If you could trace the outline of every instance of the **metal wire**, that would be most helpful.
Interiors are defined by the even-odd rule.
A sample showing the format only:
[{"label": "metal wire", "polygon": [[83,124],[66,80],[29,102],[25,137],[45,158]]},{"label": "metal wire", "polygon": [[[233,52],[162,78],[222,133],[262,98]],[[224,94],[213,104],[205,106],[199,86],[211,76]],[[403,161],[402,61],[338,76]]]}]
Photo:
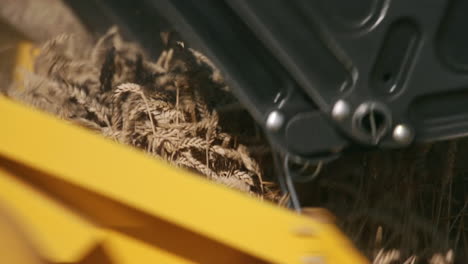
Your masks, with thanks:
[{"label": "metal wire", "polygon": [[[313,173],[309,175],[305,176],[295,177],[295,181],[302,182],[306,182],[311,181],[318,177],[323,167],[323,161],[319,161]],[[305,171],[310,164],[309,162],[308,162],[304,164],[303,168],[299,171],[300,173]]]},{"label": "metal wire", "polygon": [[[323,162],[321,160],[317,165],[315,170],[312,174],[305,177],[293,177],[292,173],[289,166],[290,157],[287,153],[283,158],[279,153],[274,152],[273,156],[273,160],[278,172],[277,175],[278,183],[283,193],[287,193],[291,196],[288,202],[288,207],[300,213],[301,213],[301,203],[294,184],[294,180],[301,179],[301,181],[306,181],[315,179],[320,173],[323,166]],[[303,171],[310,164],[306,163],[304,166]],[[280,164],[281,158],[283,162]]]},{"label": "metal wire", "polygon": [[284,176],[287,188],[290,195],[290,199],[292,206],[292,208],[298,212],[299,214],[301,211],[301,207],[298,195],[297,194],[290,172],[289,165],[289,155],[285,155],[283,162],[283,166]]},{"label": "metal wire", "polygon": [[[273,158],[274,164],[276,168],[276,175],[278,182],[278,183],[283,194],[290,194],[288,186],[285,180],[284,172],[284,168],[282,167],[281,158],[280,154],[276,152],[273,153]],[[293,206],[290,198],[287,205],[289,209],[290,208],[293,208]]]}]

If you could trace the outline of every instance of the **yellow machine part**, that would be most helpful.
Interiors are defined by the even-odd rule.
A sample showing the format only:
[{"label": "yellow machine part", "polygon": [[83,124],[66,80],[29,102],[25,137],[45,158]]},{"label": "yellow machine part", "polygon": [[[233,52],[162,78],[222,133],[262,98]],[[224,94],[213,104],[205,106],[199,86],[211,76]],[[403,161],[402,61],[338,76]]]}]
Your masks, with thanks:
[{"label": "yellow machine part", "polygon": [[[59,263],[103,263],[103,258],[109,258],[108,263],[180,263],[187,264],[192,262],[165,251],[155,249],[140,241],[122,235],[113,231],[100,228],[69,210],[62,204],[56,202],[20,180],[3,168],[0,168],[0,190],[9,190],[5,192],[0,192],[0,200],[3,206],[8,205],[7,212],[13,213],[17,220],[16,224],[24,227],[24,231],[35,249],[24,246],[13,251],[11,245],[17,245],[19,242],[13,243],[26,235],[18,233],[15,238],[10,230],[2,228],[2,219],[0,215],[0,243],[4,244],[0,249],[0,258],[15,259],[34,256],[31,251],[39,252],[42,258]],[[7,263],[39,263],[35,257],[30,260],[7,261]],[[97,250],[101,250],[106,257],[97,257],[92,254]]]},{"label": "yellow machine part", "polygon": [[31,247],[16,242],[16,250],[7,250],[13,235],[0,219],[0,245],[7,245],[2,251],[13,259],[17,253],[30,247],[37,253],[23,259],[21,263],[40,263],[34,256],[40,256],[41,261],[56,263],[303,263],[352,264],[369,263],[333,224],[306,217],[216,184],[184,170],[176,168],[136,150],[113,142],[91,132],[11,101],[0,96],[0,218],[5,213],[13,218]]}]

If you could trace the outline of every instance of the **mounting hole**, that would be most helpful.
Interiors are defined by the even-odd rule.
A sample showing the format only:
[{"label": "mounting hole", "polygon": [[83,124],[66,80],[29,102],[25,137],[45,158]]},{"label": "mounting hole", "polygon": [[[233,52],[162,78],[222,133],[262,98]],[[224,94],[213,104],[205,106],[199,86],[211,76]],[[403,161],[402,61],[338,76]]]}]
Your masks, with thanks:
[{"label": "mounting hole", "polygon": [[386,125],[386,117],[384,113],[376,109],[369,111],[365,113],[359,121],[359,127],[365,134],[372,135],[372,133],[376,133],[380,132],[385,129]]},{"label": "mounting hole", "polygon": [[362,104],[357,108],[353,119],[354,127],[354,131],[355,135],[373,144],[377,144],[382,137],[386,134],[390,127],[391,123],[391,116],[389,112],[386,107],[382,104],[375,102],[367,102]]},{"label": "mounting hole", "polygon": [[392,73],[388,72],[387,72],[383,74],[381,78],[381,79],[383,83],[387,83],[391,81],[393,77]]}]

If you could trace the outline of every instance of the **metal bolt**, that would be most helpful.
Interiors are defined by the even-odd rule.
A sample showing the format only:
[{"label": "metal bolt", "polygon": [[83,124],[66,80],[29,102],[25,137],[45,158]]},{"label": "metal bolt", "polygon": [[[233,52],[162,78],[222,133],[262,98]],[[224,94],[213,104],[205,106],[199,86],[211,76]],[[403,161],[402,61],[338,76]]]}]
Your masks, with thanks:
[{"label": "metal bolt", "polygon": [[332,110],[331,114],[334,119],[338,121],[341,121],[347,117],[348,117],[351,111],[349,104],[345,101],[344,100],[340,100],[336,102],[332,109]]},{"label": "metal bolt", "polygon": [[399,143],[402,144],[406,145],[411,143],[413,139],[413,135],[414,137],[412,130],[407,125],[403,124],[400,124],[396,126],[393,131],[393,139]]},{"label": "metal bolt", "polygon": [[302,263],[307,264],[325,264],[326,262],[324,257],[320,256],[305,256],[301,258],[302,262]]},{"label": "metal bolt", "polygon": [[276,131],[280,129],[283,126],[285,119],[284,115],[279,111],[277,110],[275,110],[269,113],[266,122],[266,128],[272,131]]}]

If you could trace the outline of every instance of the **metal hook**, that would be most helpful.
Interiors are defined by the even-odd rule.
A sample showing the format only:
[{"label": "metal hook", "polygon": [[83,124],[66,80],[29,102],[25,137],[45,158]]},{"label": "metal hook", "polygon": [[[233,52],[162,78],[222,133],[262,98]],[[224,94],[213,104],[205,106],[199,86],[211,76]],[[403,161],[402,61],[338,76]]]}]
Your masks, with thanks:
[{"label": "metal hook", "polygon": [[[316,178],[320,173],[323,166],[323,162],[321,160],[317,165],[315,171],[311,174],[307,176],[302,176],[296,175],[291,171],[289,167],[289,163],[290,159],[289,154],[285,154],[283,161],[283,166],[285,181],[285,186],[287,190],[290,195],[291,203],[291,207],[299,213],[301,212],[301,207],[299,199],[293,181],[299,181],[303,182],[312,180]],[[303,167],[301,168],[301,172],[304,172],[306,168],[311,164],[305,163]]]},{"label": "metal hook", "polygon": [[[290,158],[288,153],[285,157],[284,166],[284,168],[288,170],[293,180],[297,182],[305,182],[314,180],[320,173],[323,167],[323,161],[319,161],[316,166],[314,172],[308,175],[299,175],[295,173],[292,173],[289,167],[289,162]],[[299,171],[301,173],[305,171],[311,164],[308,162],[306,162]]]}]

